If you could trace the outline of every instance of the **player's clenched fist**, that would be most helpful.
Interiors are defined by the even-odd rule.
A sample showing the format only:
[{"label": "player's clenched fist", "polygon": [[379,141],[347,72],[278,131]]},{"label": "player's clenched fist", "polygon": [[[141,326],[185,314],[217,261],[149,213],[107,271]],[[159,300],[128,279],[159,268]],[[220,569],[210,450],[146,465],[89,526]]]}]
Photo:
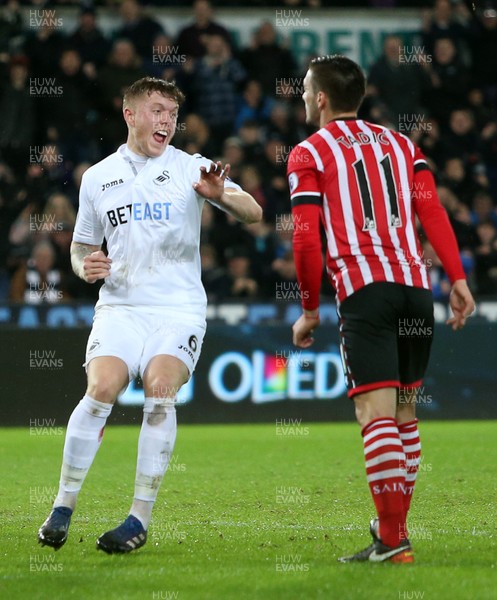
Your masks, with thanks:
[{"label": "player's clenched fist", "polygon": [[102,250],[100,250],[85,256],[83,260],[83,279],[89,283],[94,283],[99,279],[105,279],[110,273],[110,267],[112,260],[106,256]]},{"label": "player's clenched fist", "polygon": [[304,314],[297,319],[292,328],[293,332],[293,342],[297,347],[306,348],[310,347],[314,342],[313,336],[315,328],[319,326],[320,320],[318,315],[313,316]]}]

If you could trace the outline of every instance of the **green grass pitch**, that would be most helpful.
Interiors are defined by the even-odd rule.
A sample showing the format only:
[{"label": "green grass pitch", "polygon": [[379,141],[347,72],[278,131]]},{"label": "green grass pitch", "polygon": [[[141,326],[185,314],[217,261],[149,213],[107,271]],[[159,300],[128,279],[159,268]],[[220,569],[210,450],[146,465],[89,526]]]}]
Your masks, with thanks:
[{"label": "green grass pitch", "polygon": [[138,427],[107,426],[102,446],[81,493],[67,544],[58,552],[37,545],[36,532],[49,511],[56,490],[64,433],[57,429],[45,435],[25,429],[2,429],[0,438],[1,496],[0,598],[11,600],[61,599],[230,600],[259,599],[422,600],[497,599],[496,421],[487,422],[433,422],[421,424],[423,459],[410,516],[411,539],[417,561],[412,565],[337,564],[336,557],[369,545],[368,523],[374,511],[365,479],[361,440],[358,425],[302,423],[300,427],[277,430],[275,425],[179,426],[175,454],[157,500],[147,544],[134,554],[109,556],[95,550],[95,540],[102,532],[117,525],[127,514],[132,497]]}]

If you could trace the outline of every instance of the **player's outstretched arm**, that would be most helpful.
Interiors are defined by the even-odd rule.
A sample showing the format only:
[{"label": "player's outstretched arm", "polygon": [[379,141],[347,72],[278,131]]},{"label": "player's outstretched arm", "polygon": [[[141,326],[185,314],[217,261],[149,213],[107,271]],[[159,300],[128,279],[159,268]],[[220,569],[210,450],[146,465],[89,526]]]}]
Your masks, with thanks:
[{"label": "player's outstretched arm", "polygon": [[71,262],[73,270],[78,277],[89,283],[94,283],[99,279],[103,279],[110,274],[110,269],[111,259],[105,255],[100,246],[84,244],[76,242],[72,242],[71,247]]},{"label": "player's outstretched arm", "polygon": [[230,170],[230,164],[223,166],[219,160],[216,164],[212,163],[208,171],[204,166],[200,167],[200,180],[192,185],[197,193],[207,199],[213,204],[217,206],[231,215],[236,219],[244,223],[250,223],[259,222],[262,218],[262,208],[251,195],[244,191],[233,188],[225,187],[225,180]]},{"label": "player's outstretched arm", "polygon": [[446,321],[446,324],[451,325],[454,330],[458,330],[464,327],[467,318],[472,315],[476,307],[475,302],[465,280],[461,279],[454,282],[451,291],[449,300],[451,308],[453,312],[453,316]]}]

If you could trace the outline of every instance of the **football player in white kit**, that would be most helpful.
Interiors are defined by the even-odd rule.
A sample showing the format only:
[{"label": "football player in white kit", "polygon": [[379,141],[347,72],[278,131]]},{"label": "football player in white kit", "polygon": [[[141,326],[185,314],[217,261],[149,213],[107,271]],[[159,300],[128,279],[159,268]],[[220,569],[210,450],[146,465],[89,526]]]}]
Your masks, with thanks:
[{"label": "football player in white kit", "polygon": [[[178,390],[190,378],[198,359],[206,326],[206,296],[202,285],[199,249],[201,211],[205,199],[245,223],[258,222],[262,216],[262,210],[253,197],[227,178],[230,167],[179,150],[170,145],[176,128],[179,107],[184,99],[182,92],[171,82],[148,77],[135,82],[124,94],[123,113],[128,129],[127,142],[114,153],[86,171],[81,184],[79,209],[71,249],[72,266],[76,274],[89,283],[104,279],[96,307],[93,327],[89,337],[86,354],[87,390],[68,421],[59,488],[51,513],[39,530],[38,542],[58,549],[66,542],[70,523],[80,489],[101,442],[106,421],[119,394],[136,375],[141,374],[145,395],[143,422],[139,437],[134,499],[128,516],[122,524],[98,537],[97,547],[109,553],[128,552],[145,545],[153,506],[173,450],[176,434],[176,398]],[[100,249],[105,237],[108,255]]]}]

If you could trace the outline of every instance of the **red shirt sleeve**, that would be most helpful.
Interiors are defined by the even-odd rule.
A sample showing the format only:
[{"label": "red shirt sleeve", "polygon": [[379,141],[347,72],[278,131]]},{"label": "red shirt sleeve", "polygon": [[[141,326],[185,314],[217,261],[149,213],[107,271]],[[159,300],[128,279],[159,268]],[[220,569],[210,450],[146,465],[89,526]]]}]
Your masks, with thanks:
[{"label": "red shirt sleeve", "polygon": [[298,145],[292,151],[289,157],[287,170],[292,208],[293,230],[293,245],[294,259],[301,298],[302,307],[307,310],[314,310],[318,308],[323,266],[320,229],[322,201],[319,183],[319,173],[312,155],[305,147]]},{"label": "red shirt sleeve", "polygon": [[442,264],[452,284],[456,280],[466,278],[460,257],[457,241],[446,211],[439,199],[433,176],[421,152],[417,150],[414,163],[414,183],[412,193],[413,207],[427,236]]}]

